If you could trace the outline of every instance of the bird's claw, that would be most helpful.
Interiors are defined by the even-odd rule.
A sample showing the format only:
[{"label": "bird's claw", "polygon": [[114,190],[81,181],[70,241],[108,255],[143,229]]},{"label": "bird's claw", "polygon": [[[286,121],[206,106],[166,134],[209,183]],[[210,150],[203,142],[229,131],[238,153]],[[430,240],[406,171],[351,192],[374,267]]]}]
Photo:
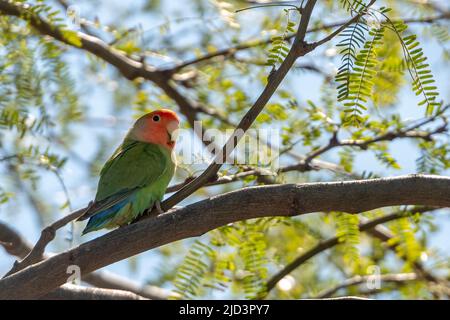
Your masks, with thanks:
[{"label": "bird's claw", "polygon": [[159,214],[163,214],[164,212],[161,207],[161,205],[160,201],[156,201],[155,203],[155,207]]}]

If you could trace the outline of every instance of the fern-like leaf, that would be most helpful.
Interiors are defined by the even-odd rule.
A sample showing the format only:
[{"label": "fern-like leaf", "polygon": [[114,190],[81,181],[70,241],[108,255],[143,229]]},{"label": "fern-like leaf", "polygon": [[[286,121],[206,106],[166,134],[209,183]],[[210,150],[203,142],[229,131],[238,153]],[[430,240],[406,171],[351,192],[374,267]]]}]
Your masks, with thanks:
[{"label": "fern-like leaf", "polygon": [[360,259],[360,255],[358,246],[360,242],[359,219],[358,215],[339,212],[336,216],[336,235],[338,238],[344,251],[344,260],[350,265],[357,267]]},{"label": "fern-like leaf", "polygon": [[417,96],[421,95],[423,99],[417,104],[420,106],[425,106],[427,115],[431,115],[433,112],[435,107],[441,105],[437,101],[438,93],[434,78],[431,72],[430,65],[426,63],[427,59],[421,47],[416,35],[413,34],[405,35],[404,34],[408,27],[403,21],[392,21],[387,17],[387,24],[397,35],[402,45],[403,51],[410,75],[412,79],[412,88]]},{"label": "fern-like leaf", "polygon": [[183,262],[180,266],[176,275],[174,282],[176,289],[173,291],[178,295],[174,295],[170,298],[177,299],[192,299],[199,295],[199,291],[202,283],[203,277],[209,269],[208,258],[214,255],[214,252],[211,247],[197,240],[196,240],[186,256]]},{"label": "fern-like leaf", "polygon": [[349,76],[348,91],[347,95],[340,100],[344,102],[346,118],[344,120],[344,125],[360,125],[363,121],[362,115],[364,110],[368,108],[367,104],[368,100],[372,98],[373,79],[377,73],[376,68],[378,62],[375,51],[376,47],[380,45],[383,37],[384,27],[374,28],[369,31],[370,40],[366,41],[362,50],[360,50],[355,60],[355,65],[352,70],[352,72]]},{"label": "fern-like leaf", "polygon": [[358,48],[364,44],[367,28],[365,24],[359,20],[346,28],[339,36],[344,38],[336,45],[341,48],[340,53],[342,56],[341,60],[342,64],[339,68],[335,79],[339,86],[337,87],[338,91],[338,100],[342,101],[348,97],[350,90],[350,80],[352,71],[356,57]]},{"label": "fern-like leaf", "polygon": [[394,232],[395,236],[387,242],[390,245],[395,245],[396,250],[397,254],[401,257],[406,258],[409,263],[413,263],[419,259],[422,249],[421,245],[416,238],[415,234],[416,232],[416,227],[411,223],[410,218],[406,217],[395,221],[392,224],[392,231]]},{"label": "fern-like leaf", "polygon": [[283,60],[287,55],[289,51],[289,44],[286,40],[287,34],[295,32],[295,22],[290,20],[289,9],[284,9],[285,13],[286,13],[287,21],[285,29],[282,35],[272,37],[271,42],[271,46],[269,50],[268,61],[267,59],[266,65],[275,68],[277,64],[282,63]]},{"label": "fern-like leaf", "polygon": [[265,282],[264,280],[267,276],[267,270],[266,266],[267,262],[266,253],[266,244],[264,232],[264,218],[256,221],[253,223],[246,223],[245,234],[246,241],[243,241],[239,247],[239,255],[242,259],[244,263],[244,274],[242,280],[244,292],[247,299],[251,299],[257,297],[260,293],[265,291]]},{"label": "fern-like leaf", "polygon": [[359,0],[340,0],[342,6],[345,10],[350,12],[352,13],[357,12],[363,9],[365,9],[366,5],[365,3]]}]

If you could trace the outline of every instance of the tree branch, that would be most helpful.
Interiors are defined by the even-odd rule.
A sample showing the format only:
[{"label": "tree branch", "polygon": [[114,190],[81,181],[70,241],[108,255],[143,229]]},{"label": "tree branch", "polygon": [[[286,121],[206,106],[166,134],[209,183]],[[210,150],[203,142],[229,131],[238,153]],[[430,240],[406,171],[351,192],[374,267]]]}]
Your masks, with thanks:
[{"label": "tree branch", "polygon": [[[325,298],[321,300],[372,300],[364,297],[352,296],[340,296],[342,297]],[[304,299],[307,300],[312,300],[310,299]]]},{"label": "tree branch", "polygon": [[[206,54],[202,56],[179,64],[174,67],[167,69],[166,71],[173,74],[189,66],[207,61],[219,57],[229,57],[235,55],[237,52],[257,47],[268,45],[273,41],[269,38],[268,39],[254,40],[244,43],[239,44],[233,47],[226,48]],[[413,23],[431,23],[440,20],[445,20],[450,19],[450,12],[443,12],[443,13],[433,16],[413,18],[406,18],[394,19],[393,22],[403,21],[403,22],[408,24]],[[334,23],[325,24],[317,27],[312,28],[306,32],[309,33],[313,33],[334,28],[340,28],[344,25],[348,24],[348,20]],[[294,39],[295,34],[290,34],[286,38],[286,40]],[[337,34],[333,34],[327,39],[320,40],[325,43]]]},{"label": "tree branch", "polygon": [[[306,165],[316,158],[334,148],[347,146],[361,148],[359,149],[366,150],[371,145],[379,142],[388,141],[392,141],[400,138],[419,139],[427,141],[432,141],[434,135],[448,132],[448,124],[447,119],[444,115],[445,112],[450,109],[450,105],[447,105],[434,115],[406,128],[397,128],[383,133],[371,138],[357,140],[353,139],[348,139],[340,141],[338,137],[339,130],[335,131],[332,137],[327,144],[308,154],[304,162]],[[442,119],[444,123],[432,130],[417,130],[420,128],[438,119]]]},{"label": "tree branch", "polygon": [[[351,139],[341,140],[338,139],[338,130],[326,145],[313,151],[305,156],[301,156],[298,163],[285,166],[278,169],[274,174],[280,174],[294,171],[305,172],[314,170],[327,169],[338,173],[342,173],[343,169],[332,163],[316,159],[321,155],[335,148],[346,146],[359,148],[365,150],[372,145],[379,142],[396,140],[405,138],[410,139],[421,139],[427,141],[431,141],[435,135],[448,132],[448,124],[444,114],[450,107],[448,104],[439,112],[434,115],[406,128],[391,130],[380,134],[371,138],[358,140]],[[250,176],[260,177],[268,175],[267,171],[264,171],[257,168],[253,168],[237,173],[224,176],[218,176],[203,185],[205,187],[225,184],[241,180]],[[185,181],[169,187],[165,193],[171,193],[179,190],[197,177],[188,177]],[[439,118],[444,119],[443,124],[432,130],[417,130],[420,128],[434,121]],[[351,173],[345,172],[353,178],[357,179],[361,177]]]},{"label": "tree branch", "polygon": [[[316,0],[309,0],[305,6],[294,42],[288,54],[278,70],[271,75],[267,85],[260,96],[241,121],[230,138],[216,157],[211,165],[198,177],[186,185],[168,199],[162,203],[162,208],[167,210],[187,197],[197,190],[204,184],[215,177],[228,155],[232,152],[244,133],[249,128],[271,97],[297,59],[311,50],[304,41],[309,22]],[[182,95],[178,95],[176,90],[168,84],[167,77],[163,79],[159,76],[154,75],[158,72],[144,64],[133,60],[113,49],[109,50],[107,45],[99,39],[77,32],[81,42],[80,47],[100,57],[118,68],[128,80],[140,76],[159,84],[163,90],[167,91],[169,96],[175,96],[174,100],[180,103],[180,108],[184,107],[184,102],[188,103]],[[46,246],[54,237],[56,230],[82,215],[83,208],[58,221],[43,230],[35,247],[24,260],[15,263],[12,269],[6,276],[10,275],[42,259]],[[10,15],[21,16],[26,13],[28,21],[39,31],[65,43],[74,45],[64,37],[63,32],[29,10],[25,5],[15,4],[5,1],[0,1],[0,11],[5,12]],[[149,216],[144,214],[139,219]]]},{"label": "tree branch", "polygon": [[[266,296],[276,285],[280,280],[310,259],[320,253],[339,244],[339,240],[338,237],[333,237],[318,244],[298,257],[269,279],[266,286],[266,290],[262,297]],[[364,219],[363,220],[359,227],[360,232],[366,232],[372,236],[377,238],[386,243],[389,243],[389,240],[393,238],[388,229],[382,226],[382,224],[391,221],[404,217],[405,217],[405,213],[401,211],[399,212],[395,212],[379,218],[374,219],[369,221]],[[440,281],[425,269],[420,262],[414,262],[414,268],[417,274],[424,280],[438,284]],[[422,207],[420,208],[415,208],[413,211],[417,213],[423,213],[437,209],[430,207]],[[398,244],[394,244],[389,246],[390,249],[395,251],[395,249]]]},{"label": "tree branch", "polygon": [[96,288],[84,287],[70,284],[66,284],[40,298],[43,300],[149,300],[132,292],[117,290],[100,288]]},{"label": "tree branch", "polygon": [[[140,77],[145,79],[151,81],[164,91],[172,100],[176,102],[181,111],[186,117],[192,128],[199,112],[201,112],[216,118],[225,123],[231,124],[228,120],[213,110],[207,108],[192,102],[178,91],[178,89],[169,83],[171,71],[167,70],[159,71],[140,62],[132,59],[128,57],[121,52],[116,50],[98,38],[78,32],[81,42],[81,47],[77,47],[93,54],[117,68],[126,78],[131,80]],[[21,17],[25,16],[30,17],[30,23],[41,33],[52,37],[69,45],[74,45],[65,39],[61,30],[51,25],[42,18],[31,13],[28,7],[20,4],[14,4],[0,0],[0,12],[10,15]],[[317,160],[313,167],[319,167],[344,173],[345,171],[332,164]],[[295,154],[289,152],[289,155],[298,158]],[[313,29],[305,32],[315,31]],[[215,175],[211,173],[212,178]],[[290,38],[294,38],[293,34]]]},{"label": "tree branch", "polygon": [[141,285],[127,278],[123,277],[111,272],[105,271],[96,271],[98,272],[91,273],[87,275],[82,276],[83,281],[92,285],[96,287],[108,289],[113,289],[125,291],[130,292],[148,299],[157,300],[167,300],[171,296],[175,295],[170,291],[160,287],[152,285]]},{"label": "tree branch", "polygon": [[377,1],[375,0],[371,0],[366,6],[365,4],[365,8],[351,19],[348,21],[339,26],[340,27],[327,36],[322,39],[318,41],[313,43],[312,46],[315,47],[322,45],[327,42],[331,40],[338,35],[345,29],[353,23],[357,22],[363,15],[367,13],[368,9]]},{"label": "tree branch", "polygon": [[140,61],[135,60],[127,56],[121,51],[115,49],[97,37],[80,32],[75,32],[80,41],[79,46],[70,41],[64,35],[64,31],[59,28],[52,25],[42,17],[32,12],[27,4],[14,3],[4,0],[0,0],[0,13],[18,17],[26,20],[40,33],[51,37],[66,44],[88,52],[103,60],[116,68],[126,79],[133,80],[140,77],[152,82],[160,88],[168,96],[177,103],[180,110],[186,117],[192,128],[199,112],[203,112],[208,113],[208,110],[191,102],[177,91],[173,86],[169,84],[170,76],[166,71],[161,71]]},{"label": "tree branch", "polygon": [[0,281],[0,299],[36,298],[42,296],[66,282],[67,276],[66,269],[72,265],[77,265],[84,274],[150,249],[179,240],[200,235],[211,230],[230,223],[247,219],[272,216],[293,216],[312,212],[337,210],[342,212],[357,213],[387,206],[410,205],[419,205],[443,207],[450,207],[450,178],[446,177],[419,175],[411,175],[389,178],[338,182],[295,184],[264,186],[247,188],[217,196],[126,226],[31,266]]},{"label": "tree branch", "polygon": [[[250,127],[274,93],[298,58],[306,54],[312,50],[304,41],[307,29],[312,12],[317,0],[308,0],[302,12],[301,18],[294,42],[286,57],[278,69],[268,77],[268,83],[256,101],[243,117],[228,140],[209,166],[203,173],[182,188],[176,193],[162,203],[162,208],[167,210],[193,193],[216,176],[218,172],[225,160],[234,149],[244,134]],[[139,218],[145,218],[145,215]]]},{"label": "tree branch", "polygon": [[[315,246],[307,251],[303,253],[270,278],[266,285],[265,291],[262,297],[267,295],[276,285],[280,280],[289,274],[302,265],[310,259],[319,254],[339,244],[339,238],[335,236],[319,243]],[[370,232],[371,230],[384,223],[404,217],[405,213],[401,211],[396,212],[359,224],[359,232]],[[416,209],[415,212],[425,212],[433,209],[425,206],[424,208]]]},{"label": "tree branch", "polygon": [[[394,251],[399,244],[389,244],[390,240],[394,238],[394,235],[390,231],[390,230],[385,227],[381,226],[377,226],[377,228],[372,229],[368,230],[368,234],[388,244],[388,248]],[[420,262],[416,261],[413,266],[417,274],[422,278],[430,282],[434,282],[438,284],[439,280],[434,276],[425,270],[423,266]]]},{"label": "tree branch", "polygon": [[329,298],[338,291],[345,288],[365,283],[369,281],[378,280],[382,282],[401,283],[418,280],[417,274],[413,273],[402,273],[400,274],[394,274],[372,275],[362,276],[358,275],[346,280],[343,282],[329,289],[324,290],[315,297],[313,298],[318,299]]},{"label": "tree branch", "polygon": [[83,215],[87,208],[82,208],[84,209],[77,210],[58,220],[53,223],[42,230],[40,237],[35,245],[31,251],[27,255],[24,259],[15,262],[12,268],[5,276],[6,277],[35,263],[40,261],[44,259],[45,249],[50,242],[55,238],[56,231],[66,225],[70,222],[78,218]]},{"label": "tree branch", "polygon": [[0,222],[0,245],[2,245],[8,254],[18,257],[22,258],[26,256],[31,250],[32,244],[27,241],[23,238],[14,230],[4,223]]},{"label": "tree branch", "polygon": [[[114,289],[131,292],[148,299],[157,300],[165,300],[172,294],[167,290],[155,286],[149,285],[142,286],[128,279],[107,271],[99,271],[93,273],[82,275],[82,281],[99,288]],[[4,223],[0,222],[0,243],[5,249],[7,253],[20,258],[24,258],[32,250],[32,244],[25,240],[21,235]],[[46,254],[44,258],[48,258],[56,254]]]}]

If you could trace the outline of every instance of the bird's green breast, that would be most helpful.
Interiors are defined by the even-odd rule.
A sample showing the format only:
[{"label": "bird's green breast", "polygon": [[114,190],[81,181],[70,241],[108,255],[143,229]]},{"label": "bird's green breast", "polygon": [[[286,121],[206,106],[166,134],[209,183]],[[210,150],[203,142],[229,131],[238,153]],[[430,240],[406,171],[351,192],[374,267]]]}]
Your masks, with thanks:
[{"label": "bird's green breast", "polygon": [[115,153],[105,165],[101,173],[96,199],[98,201],[112,197],[127,190],[135,189],[131,196],[128,204],[119,210],[109,222],[102,227],[110,228],[126,224],[132,221],[146,209],[153,206],[156,201],[161,201],[168,185],[173,176],[175,169],[175,164],[171,156],[171,152],[163,146],[147,143],[129,140],[125,140]]},{"label": "bird's green breast", "polygon": [[130,190],[136,188],[144,188],[159,181],[163,186],[163,180],[167,185],[174,173],[175,165],[171,158],[171,154],[169,150],[159,145],[126,139],[109,160],[105,164],[101,172],[96,197],[96,201],[100,201],[123,191]]}]

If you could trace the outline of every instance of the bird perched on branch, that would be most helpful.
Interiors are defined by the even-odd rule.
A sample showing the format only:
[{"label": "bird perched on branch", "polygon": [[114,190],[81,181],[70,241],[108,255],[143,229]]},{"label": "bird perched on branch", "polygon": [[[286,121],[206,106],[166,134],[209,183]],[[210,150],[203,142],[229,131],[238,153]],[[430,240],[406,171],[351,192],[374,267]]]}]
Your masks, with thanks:
[{"label": "bird perched on branch", "polygon": [[156,207],[161,212],[160,202],[174,173],[176,165],[172,154],[176,138],[176,132],[179,126],[179,118],[175,112],[166,109],[162,109],[146,114],[137,120],[127,134],[123,142],[105,164],[101,171],[95,201],[91,203],[86,211],[78,220],[90,219],[82,234],[104,228],[108,229],[128,224],[141,214],[148,208]]}]

